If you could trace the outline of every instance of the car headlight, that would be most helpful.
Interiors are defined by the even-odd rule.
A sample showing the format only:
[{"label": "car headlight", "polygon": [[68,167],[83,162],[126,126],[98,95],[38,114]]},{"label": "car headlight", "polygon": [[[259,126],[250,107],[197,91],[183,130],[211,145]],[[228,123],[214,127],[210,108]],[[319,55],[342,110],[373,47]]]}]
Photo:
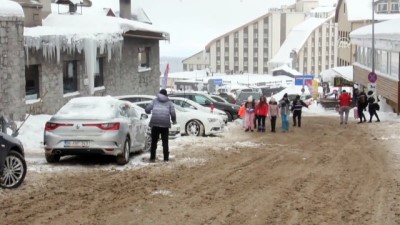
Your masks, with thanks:
[{"label": "car headlight", "polygon": [[215,122],[219,119],[213,118],[208,118],[208,120],[210,123]]}]

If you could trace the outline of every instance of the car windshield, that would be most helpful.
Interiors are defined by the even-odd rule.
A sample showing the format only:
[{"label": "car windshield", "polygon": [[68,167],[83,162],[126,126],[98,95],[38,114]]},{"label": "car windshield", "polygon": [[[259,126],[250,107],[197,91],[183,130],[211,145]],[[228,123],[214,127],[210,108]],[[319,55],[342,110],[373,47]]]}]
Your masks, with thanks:
[{"label": "car windshield", "polygon": [[111,99],[101,98],[96,99],[88,98],[83,98],[81,99],[73,99],[74,101],[71,100],[58,111],[55,116],[60,117],[67,119],[106,119],[111,118],[116,116],[117,107],[120,105],[119,101],[112,101]]}]

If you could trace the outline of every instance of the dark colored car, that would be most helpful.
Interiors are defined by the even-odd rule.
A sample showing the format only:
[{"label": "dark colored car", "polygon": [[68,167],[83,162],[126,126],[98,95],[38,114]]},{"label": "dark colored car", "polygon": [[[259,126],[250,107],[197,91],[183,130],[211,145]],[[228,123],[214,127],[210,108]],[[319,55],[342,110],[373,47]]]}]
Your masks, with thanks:
[{"label": "dark colored car", "polygon": [[190,100],[194,101],[203,106],[210,107],[214,107],[225,112],[226,113],[228,117],[228,121],[231,121],[237,118],[239,109],[240,107],[237,105],[229,103],[226,103],[218,102],[211,98],[208,94],[193,92],[187,92],[183,93],[174,93],[169,96],[173,97],[181,97],[190,99]]},{"label": "dark colored car", "polygon": [[241,105],[243,103],[248,100],[248,99],[251,95],[252,97],[256,102],[259,101],[260,97],[261,97],[261,93],[257,92],[240,92],[238,96],[237,95],[236,103],[237,105]]},{"label": "dark colored car", "polygon": [[24,149],[22,143],[16,138],[2,132],[0,132],[0,169],[4,167],[3,172],[0,177],[0,187],[5,188],[15,188],[21,185],[26,175],[27,169],[26,163],[24,157]]}]

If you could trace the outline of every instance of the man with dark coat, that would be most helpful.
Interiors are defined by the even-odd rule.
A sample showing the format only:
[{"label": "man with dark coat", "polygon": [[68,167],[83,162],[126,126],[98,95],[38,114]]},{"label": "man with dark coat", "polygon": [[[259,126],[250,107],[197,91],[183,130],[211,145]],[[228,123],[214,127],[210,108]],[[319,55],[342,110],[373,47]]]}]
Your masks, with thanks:
[{"label": "man with dark coat", "polygon": [[359,120],[358,124],[365,122],[366,122],[366,118],[363,112],[366,108],[368,106],[367,97],[367,96],[364,91],[362,91],[358,94],[357,101],[357,106],[358,114],[360,121]]},{"label": "man with dark coat", "polygon": [[169,129],[171,126],[171,119],[174,124],[176,123],[176,116],[175,109],[173,103],[169,99],[167,95],[167,91],[165,89],[161,89],[155,100],[153,100],[150,104],[146,106],[145,112],[149,114],[152,113],[152,117],[151,117],[149,125],[151,128],[151,133],[152,141],[150,151],[151,155],[150,158],[150,162],[155,162],[156,156],[156,152],[157,144],[160,134],[161,134],[163,149],[164,161],[169,161],[169,150],[168,141]]},{"label": "man with dark coat", "polygon": [[308,108],[308,106],[300,99],[300,95],[297,95],[295,99],[293,101],[291,110],[293,113],[293,126],[296,126],[301,127],[301,122],[302,108],[304,107]]}]

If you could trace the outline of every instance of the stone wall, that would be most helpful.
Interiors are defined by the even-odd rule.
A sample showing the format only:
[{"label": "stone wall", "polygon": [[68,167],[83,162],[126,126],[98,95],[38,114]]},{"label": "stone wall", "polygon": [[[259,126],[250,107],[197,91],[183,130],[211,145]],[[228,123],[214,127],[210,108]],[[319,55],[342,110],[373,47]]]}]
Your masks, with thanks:
[{"label": "stone wall", "polygon": [[8,17],[0,16],[0,114],[4,115],[13,120],[21,120],[25,115],[26,110],[25,101],[25,67],[24,69],[25,62],[23,44],[24,36],[23,38],[24,18],[22,17]]},{"label": "stone wall", "polygon": [[[133,94],[153,94],[158,93],[159,87],[160,72],[159,63],[159,40],[152,40],[132,38],[125,38],[123,45],[122,55],[119,59],[119,54],[115,53],[109,62],[105,56],[103,63],[104,84],[104,88],[96,89],[94,95],[98,96],[113,95],[111,96]],[[53,114],[59,110],[67,101],[74,97],[85,96],[90,95],[89,86],[84,84],[84,80],[88,78],[86,74],[85,67],[84,54],[77,54],[70,55],[62,54],[59,63],[54,59],[49,60],[44,58],[41,51],[29,51],[29,65],[40,65],[39,74],[39,95],[42,100],[28,105],[30,112],[34,114]],[[63,76],[64,62],[68,60],[78,60],[78,94],[74,95],[63,95]],[[138,48],[144,46],[151,48],[150,56],[151,70],[138,72]]]}]

